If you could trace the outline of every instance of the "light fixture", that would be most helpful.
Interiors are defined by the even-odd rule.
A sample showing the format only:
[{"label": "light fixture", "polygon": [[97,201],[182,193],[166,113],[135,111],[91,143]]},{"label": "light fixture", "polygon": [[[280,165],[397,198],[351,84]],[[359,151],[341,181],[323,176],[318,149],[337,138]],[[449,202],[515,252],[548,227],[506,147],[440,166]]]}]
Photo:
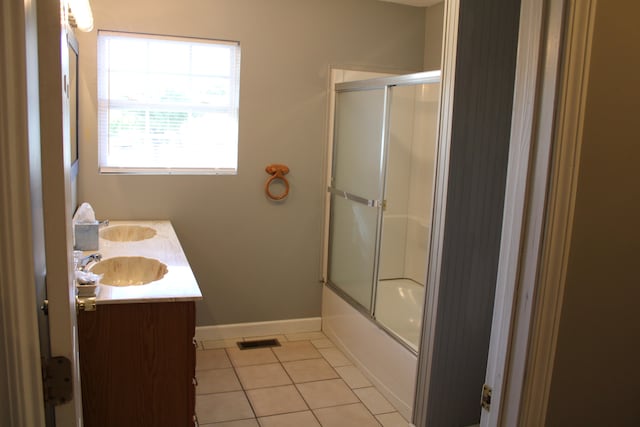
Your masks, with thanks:
[{"label": "light fixture", "polygon": [[72,15],[78,30],[85,32],[90,32],[93,28],[93,18],[90,4],[88,0],[68,0],[68,4],[70,9],[71,16]]}]

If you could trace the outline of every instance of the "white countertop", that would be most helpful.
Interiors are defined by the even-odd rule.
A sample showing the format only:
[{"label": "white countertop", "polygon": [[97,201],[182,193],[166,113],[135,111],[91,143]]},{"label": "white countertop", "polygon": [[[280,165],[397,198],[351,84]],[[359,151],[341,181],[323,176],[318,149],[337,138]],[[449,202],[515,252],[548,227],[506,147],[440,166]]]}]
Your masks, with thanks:
[{"label": "white countertop", "polygon": [[108,227],[123,225],[134,225],[150,227],[156,230],[156,235],[146,240],[117,242],[100,238],[98,251],[84,251],[85,255],[98,252],[102,255],[102,260],[122,256],[140,256],[159,260],[168,267],[168,272],[159,280],[143,285],[119,286],[113,286],[105,284],[99,284],[96,300],[96,304],[133,303],[166,302],[177,301],[193,301],[202,299],[202,294],[185,255],[170,221],[162,221],[151,220],[147,221],[111,221]]}]

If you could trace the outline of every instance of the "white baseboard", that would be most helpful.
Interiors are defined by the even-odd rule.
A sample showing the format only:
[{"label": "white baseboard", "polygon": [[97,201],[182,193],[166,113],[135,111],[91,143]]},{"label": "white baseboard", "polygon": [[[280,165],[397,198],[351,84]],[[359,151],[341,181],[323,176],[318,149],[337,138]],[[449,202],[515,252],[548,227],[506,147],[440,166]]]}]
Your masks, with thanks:
[{"label": "white baseboard", "polygon": [[321,331],[321,318],[319,317],[310,318],[290,319],[274,321],[256,322],[196,327],[195,340],[217,340],[230,339],[244,337],[253,337],[269,335],[277,335]]}]

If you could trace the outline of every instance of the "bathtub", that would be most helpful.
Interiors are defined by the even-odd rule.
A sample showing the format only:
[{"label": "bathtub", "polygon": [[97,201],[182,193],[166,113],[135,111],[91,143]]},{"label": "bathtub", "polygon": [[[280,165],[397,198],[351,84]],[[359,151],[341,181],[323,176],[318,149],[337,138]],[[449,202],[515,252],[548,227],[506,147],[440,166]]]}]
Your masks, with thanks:
[{"label": "bathtub", "polygon": [[414,401],[415,384],[417,373],[417,355],[379,326],[336,294],[330,287],[324,286],[323,290],[322,319],[322,330],[351,360],[406,419],[411,419]]},{"label": "bathtub", "polygon": [[410,279],[401,278],[401,279],[378,280],[375,316],[377,320],[393,334],[417,352],[421,333],[422,315],[422,308],[424,304],[424,286]]}]

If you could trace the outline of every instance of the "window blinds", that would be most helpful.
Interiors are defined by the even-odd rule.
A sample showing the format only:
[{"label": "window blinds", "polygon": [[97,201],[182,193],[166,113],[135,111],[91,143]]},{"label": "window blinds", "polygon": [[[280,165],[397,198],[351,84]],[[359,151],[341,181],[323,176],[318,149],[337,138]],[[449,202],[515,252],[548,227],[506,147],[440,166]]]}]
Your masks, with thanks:
[{"label": "window blinds", "polygon": [[98,36],[98,120],[99,166],[102,173],[149,173],[154,174],[187,173],[235,173],[237,168],[240,56],[240,43],[234,42],[99,31]]}]

